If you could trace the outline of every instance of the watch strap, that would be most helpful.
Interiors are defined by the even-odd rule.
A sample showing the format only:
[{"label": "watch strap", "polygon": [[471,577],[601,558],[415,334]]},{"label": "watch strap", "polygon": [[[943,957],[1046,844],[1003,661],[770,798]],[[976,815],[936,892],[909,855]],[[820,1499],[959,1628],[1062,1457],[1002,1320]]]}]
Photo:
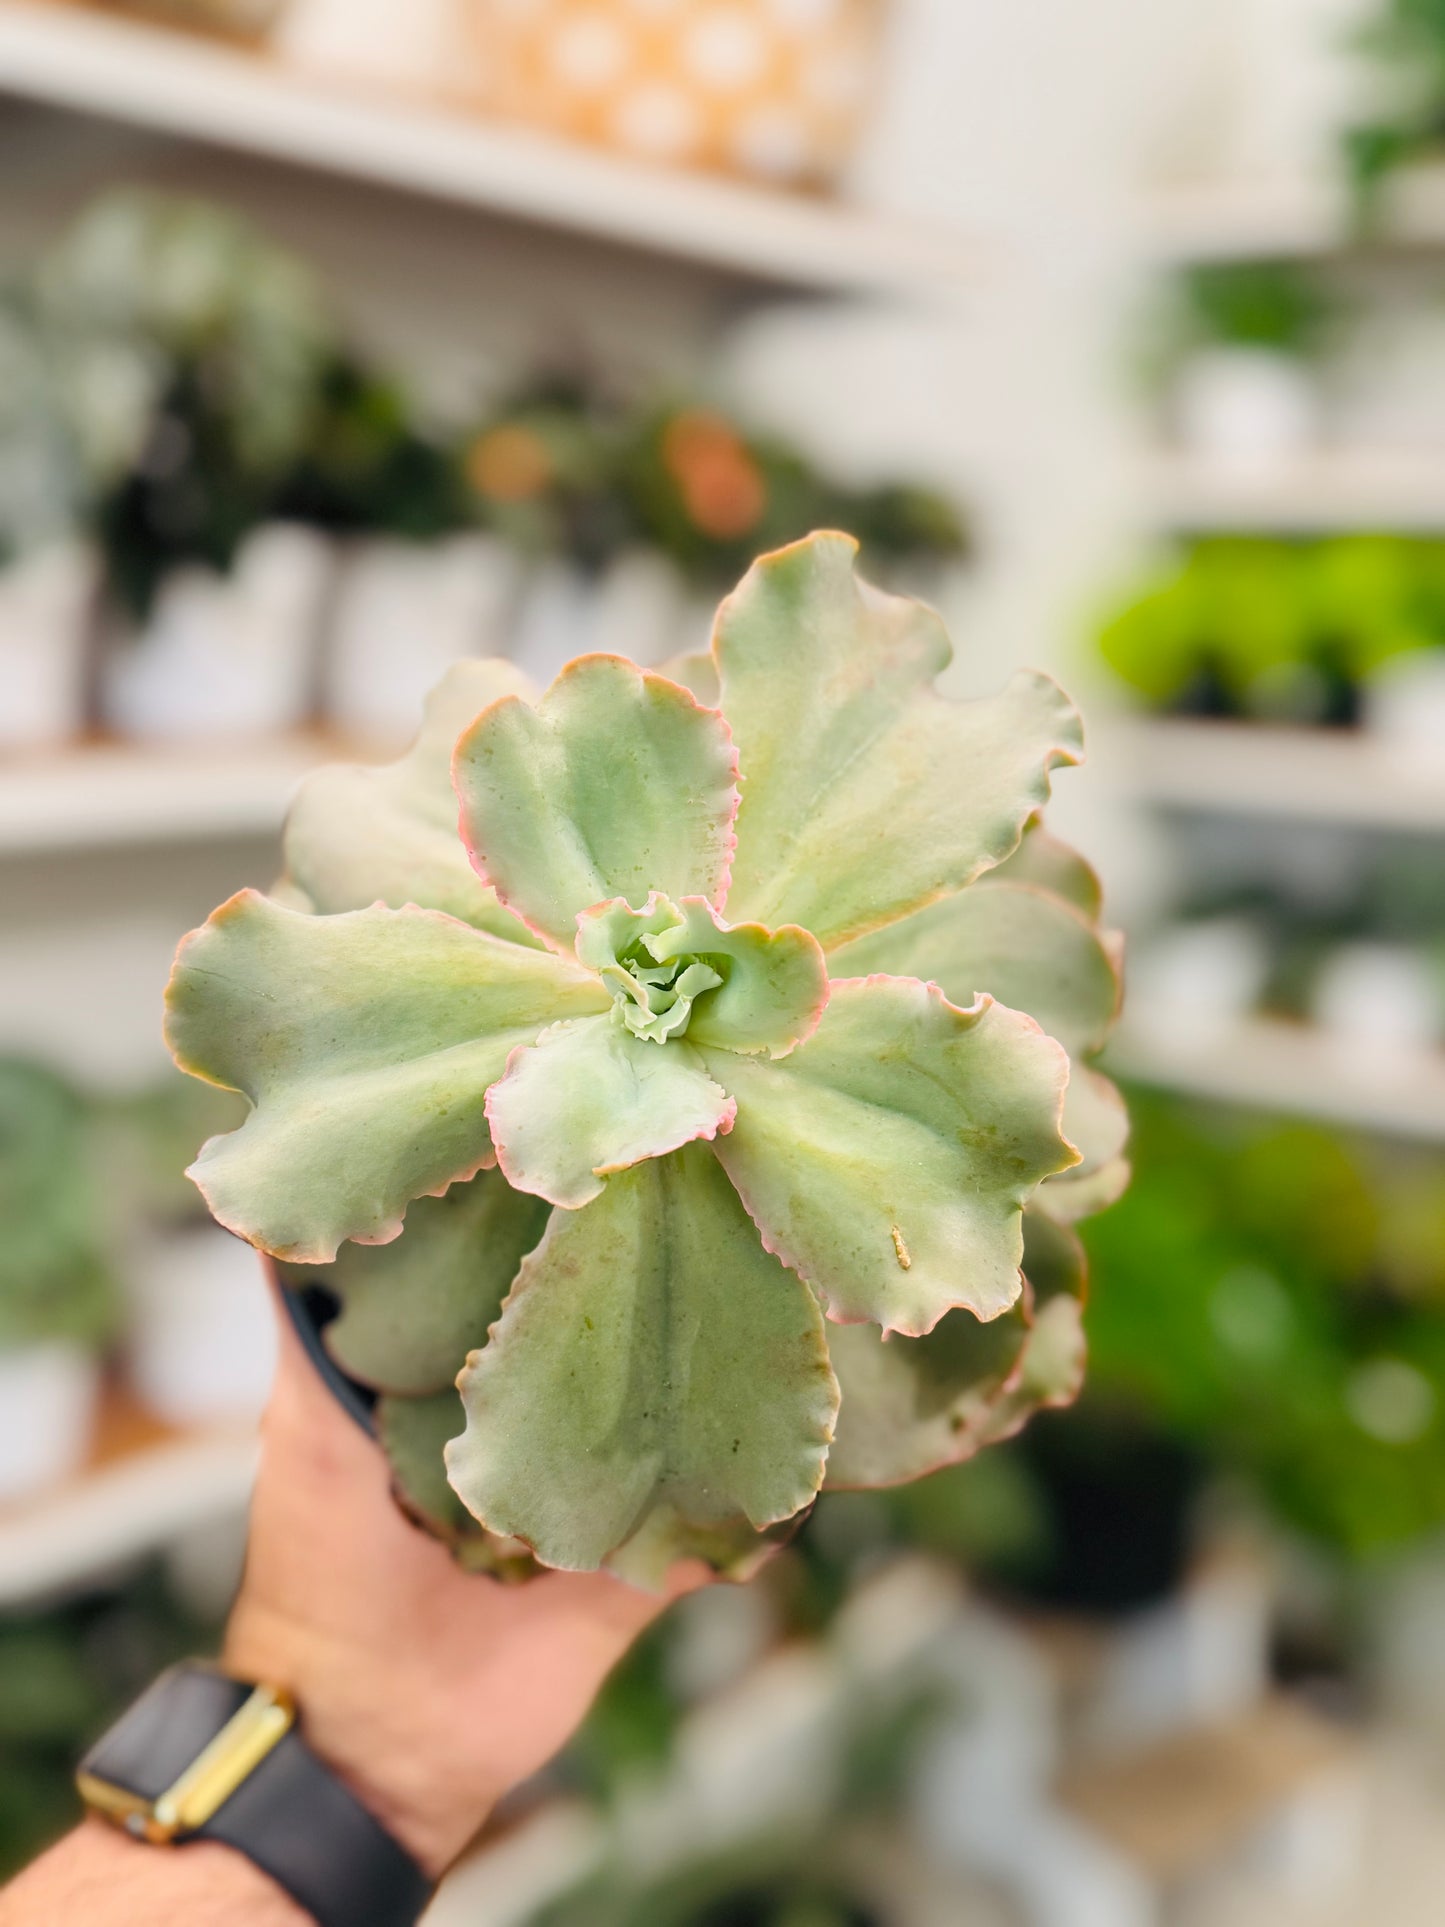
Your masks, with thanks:
[{"label": "watch strap", "polygon": [[433,1884],[390,1834],[311,1751],[293,1727],[192,1838],[219,1841],[240,1852],[271,1877],[324,1927],[413,1927],[431,1898]]}]

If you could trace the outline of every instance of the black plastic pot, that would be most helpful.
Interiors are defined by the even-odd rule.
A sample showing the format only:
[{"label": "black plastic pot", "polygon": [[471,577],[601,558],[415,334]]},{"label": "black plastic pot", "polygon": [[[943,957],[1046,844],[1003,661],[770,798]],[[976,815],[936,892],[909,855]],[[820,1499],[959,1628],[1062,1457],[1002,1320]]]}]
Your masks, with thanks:
[{"label": "black plastic pot", "polygon": [[374,1411],[377,1395],[369,1388],[345,1374],[335,1362],[325,1344],[323,1335],[325,1327],[338,1315],[340,1307],[334,1295],[321,1285],[311,1285],[296,1289],[283,1287],[280,1294],[285,1311],[319,1375],[347,1414],[370,1436],[375,1434]]}]

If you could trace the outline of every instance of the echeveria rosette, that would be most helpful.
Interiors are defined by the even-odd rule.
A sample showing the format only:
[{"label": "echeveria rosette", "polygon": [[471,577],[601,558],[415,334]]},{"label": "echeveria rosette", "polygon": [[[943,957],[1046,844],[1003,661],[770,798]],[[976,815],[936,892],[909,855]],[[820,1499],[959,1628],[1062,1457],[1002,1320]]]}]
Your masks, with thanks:
[{"label": "echeveria rosette", "polygon": [[[539,697],[503,665],[457,664],[433,699],[419,745],[391,771],[323,773],[304,790],[289,827],[282,903],[243,893],[183,946],[170,996],[172,1045],[186,1068],[246,1092],[255,1107],[242,1129],[206,1146],[194,1172],[221,1218],[264,1249],[326,1271],[346,1309],[330,1342],[348,1368],[386,1393],[381,1430],[411,1509],[460,1544],[456,1512],[417,1462],[447,1430],[450,1488],[485,1532],[564,1567],[612,1566],[648,1580],[684,1550],[736,1569],[809,1504],[827,1473],[878,1484],[962,1455],[1073,1388],[1081,1269],[1061,1204],[1074,1170],[1110,1171],[1120,1147],[1103,1080],[1077,1131],[1059,1126],[1069,1064],[1063,1048],[1096,1049],[1117,1002],[1116,958],[1097,930],[1097,890],[1086,867],[1035,827],[1055,764],[1079,760],[1078,717],[1048,679],[1026,674],[988,701],[950,703],[931,688],[951,651],[935,615],[859,583],[848,538],[822,535],[762,561],[723,607],[710,657],[656,676],[614,657],[582,657]],[[461,1406],[444,1389],[449,1362],[460,1368]]]}]

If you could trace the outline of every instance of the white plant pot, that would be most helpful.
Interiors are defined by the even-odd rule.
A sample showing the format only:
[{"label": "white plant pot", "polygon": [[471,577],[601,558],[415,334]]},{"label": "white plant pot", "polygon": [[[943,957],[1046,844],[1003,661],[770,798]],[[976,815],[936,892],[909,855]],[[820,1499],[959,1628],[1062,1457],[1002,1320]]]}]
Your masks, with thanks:
[{"label": "white plant pot", "polygon": [[347,552],[341,567],[327,649],[326,708],[330,719],[349,734],[386,741],[404,741],[419,724],[424,698],[450,664],[462,657],[503,655],[522,570],[513,550],[493,537],[466,535],[426,544],[384,539],[362,541]]},{"label": "white plant pot", "polygon": [[706,645],[706,630],[699,635],[684,581],[672,565],[656,552],[638,550],[625,553],[598,577],[562,560],[543,563],[534,570],[522,599],[510,652],[520,668],[544,687],[571,658],[594,651],[618,653],[649,667],[675,654]]},{"label": "white plant pot", "polygon": [[276,1349],[275,1318],[255,1251],[214,1224],[200,1224],[145,1241],[131,1255],[125,1279],[130,1316],[127,1358],[130,1379],[138,1395],[154,1414],[180,1427],[251,1423],[264,1407],[274,1369]]},{"label": "white plant pot", "polygon": [[1223,348],[1198,353],[1183,367],[1174,384],[1175,431],[1184,450],[1209,465],[1236,474],[1265,475],[1308,451],[1319,439],[1321,410],[1315,381],[1308,367],[1294,357],[1271,351]]},{"label": "white plant pot", "polygon": [[1268,947],[1260,929],[1245,918],[1221,917],[1185,923],[1160,933],[1140,948],[1132,963],[1130,993],[1133,1021],[1141,1031],[1174,1041],[1182,1033],[1202,1043],[1225,1035],[1255,1008],[1268,974]]},{"label": "white plant pot", "polygon": [[78,734],[83,721],[86,649],[97,576],[94,552],[79,543],[60,543],[37,550],[0,570],[0,750],[58,745]]},{"label": "white plant pot", "polygon": [[178,568],[163,584],[144,634],[114,649],[102,680],[106,719],[121,733],[150,742],[265,736],[297,727],[309,712],[317,644],[334,565],[332,546],[320,534],[297,525],[274,523],[255,530],[241,546],[229,576],[201,567]]},{"label": "white plant pot", "polygon": [[1365,693],[1365,720],[1368,727],[1399,758],[1423,776],[1432,776],[1445,765],[1445,647],[1412,652],[1394,659],[1373,675]]},{"label": "white plant pot", "polygon": [[60,1481],[77,1471],[89,1454],[99,1390],[100,1366],[92,1352],[66,1342],[42,1342],[0,1352],[0,1504],[13,1502]]},{"label": "white plant pot", "polygon": [[1343,945],[1333,952],[1317,979],[1311,1012],[1335,1056],[1360,1072],[1378,1071],[1382,1075],[1397,1075],[1440,1041],[1445,1021],[1437,975],[1424,955],[1404,945],[1362,942]]}]

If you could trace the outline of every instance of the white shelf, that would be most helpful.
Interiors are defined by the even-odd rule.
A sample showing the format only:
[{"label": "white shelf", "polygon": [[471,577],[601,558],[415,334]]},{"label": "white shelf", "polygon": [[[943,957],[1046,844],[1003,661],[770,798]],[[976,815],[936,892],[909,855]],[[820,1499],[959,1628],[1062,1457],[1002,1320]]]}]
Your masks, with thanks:
[{"label": "white shelf", "polygon": [[152,844],[193,843],[251,835],[278,835],[296,785],[311,768],[349,752],[318,738],[298,737],[254,746],[182,751],[111,747],[83,748],[57,755],[0,762],[0,857]]},{"label": "white shelf", "polygon": [[165,1545],[192,1528],[244,1509],[255,1475],[257,1445],[251,1436],[190,1439],[148,1447],[106,1465],[55,1491],[40,1494],[24,1506],[0,1511],[0,1607],[66,1590],[124,1562]]},{"label": "white shelf", "polygon": [[1212,814],[1254,815],[1400,831],[1445,834],[1445,769],[1438,760],[1432,766],[1362,732],[1278,728],[1220,722],[1116,719],[1095,729],[1095,763],[1110,787],[1149,804]]},{"label": "white shelf", "polygon": [[1370,530],[1445,532],[1445,458],[1406,452],[1322,451],[1316,455],[1257,473],[1233,473],[1185,456],[1157,456],[1143,463],[1139,479],[1139,504],[1146,518],[1160,526],[1174,529],[1293,533]]},{"label": "white shelf", "polygon": [[1339,252],[1385,249],[1426,250],[1445,246],[1445,166],[1434,164],[1408,168],[1387,186],[1381,220],[1369,232],[1361,233],[1355,220],[1348,183],[1342,179],[1201,182],[1158,188],[1145,196],[1137,216],[1144,251],[1163,262],[1276,257],[1312,258]]},{"label": "white shelf", "polygon": [[1223,1033],[1167,1032],[1138,1018],[1126,1022],[1109,1051],[1109,1068],[1122,1075],[1208,1099],[1311,1117],[1395,1136],[1445,1143],[1445,1056],[1408,1061],[1366,1059],[1305,1027],[1262,1019],[1245,1020]]},{"label": "white shelf", "polygon": [[971,279],[972,259],[956,235],[805,196],[656,168],[437,106],[329,90],[266,57],[147,25],[30,0],[0,0],[0,92],[368,184],[378,184],[504,217],[697,264],[739,281],[821,293],[896,293]]}]

